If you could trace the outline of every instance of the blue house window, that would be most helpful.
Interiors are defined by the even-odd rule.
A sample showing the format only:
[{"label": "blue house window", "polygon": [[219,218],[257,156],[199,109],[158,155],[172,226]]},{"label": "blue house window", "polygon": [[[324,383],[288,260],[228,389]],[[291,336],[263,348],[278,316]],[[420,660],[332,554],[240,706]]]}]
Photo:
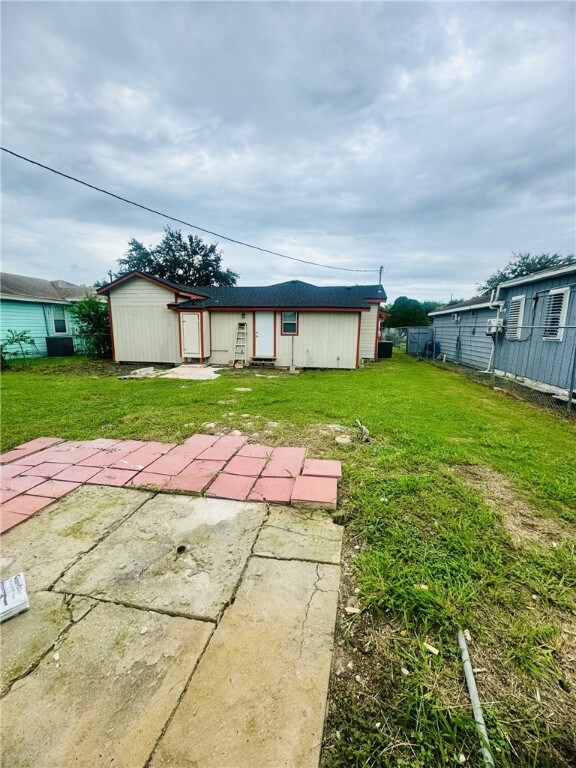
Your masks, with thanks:
[{"label": "blue house window", "polygon": [[65,308],[61,306],[55,306],[53,309],[53,313],[54,333],[67,333]]}]

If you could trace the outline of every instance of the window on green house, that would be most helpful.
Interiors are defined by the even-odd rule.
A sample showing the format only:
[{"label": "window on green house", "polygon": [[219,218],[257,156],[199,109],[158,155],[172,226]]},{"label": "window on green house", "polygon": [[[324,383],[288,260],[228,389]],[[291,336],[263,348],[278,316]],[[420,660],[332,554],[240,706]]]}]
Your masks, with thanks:
[{"label": "window on green house", "polygon": [[53,309],[54,333],[67,333],[65,308],[60,306],[55,306]]}]

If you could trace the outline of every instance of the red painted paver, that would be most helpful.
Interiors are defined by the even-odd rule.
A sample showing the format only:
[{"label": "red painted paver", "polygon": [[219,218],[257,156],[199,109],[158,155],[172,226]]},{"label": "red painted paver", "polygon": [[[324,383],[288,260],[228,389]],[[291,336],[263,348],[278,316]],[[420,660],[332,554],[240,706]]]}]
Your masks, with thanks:
[{"label": "red painted paver", "polygon": [[284,504],[290,503],[295,480],[291,478],[276,478],[258,478],[248,497],[248,501],[254,501]]},{"label": "red painted paver", "polygon": [[198,448],[198,454],[218,441],[219,436],[203,434],[196,434],[185,440],[184,445],[188,445],[195,449]]},{"label": "red painted paver", "polygon": [[119,439],[114,439],[98,438],[87,441],[83,441],[82,444],[83,446],[88,448],[103,449],[108,449],[121,442]]},{"label": "red painted paver", "polygon": [[320,477],[310,477],[300,476],[295,479],[291,500],[292,505],[299,506],[317,506],[331,509],[335,509],[337,504],[337,494],[338,482],[336,478]]},{"label": "red painted paver", "polygon": [[174,448],[166,454],[150,464],[146,469],[147,472],[170,475],[175,475],[183,471],[196,457],[205,448],[185,445],[181,445]]},{"label": "red painted paver", "polygon": [[37,451],[63,442],[62,438],[41,437],[26,442],[18,446],[17,445],[18,450],[24,450]]},{"label": "red painted paver", "polygon": [[236,455],[227,463],[225,471],[230,474],[258,477],[266,464],[266,458],[259,458],[240,456]]},{"label": "red painted paver", "polygon": [[134,478],[127,483],[127,486],[134,486],[139,487],[146,486],[163,487],[170,481],[171,477],[170,475],[154,473],[144,471],[138,473]]},{"label": "red painted paver", "polygon": [[305,448],[290,448],[275,448],[273,452],[270,460],[262,472],[262,477],[295,477],[300,474],[306,450]]},{"label": "red painted paver", "polygon": [[35,487],[28,492],[28,495],[57,499],[62,497],[76,488],[80,487],[81,483],[77,483],[57,480],[49,480]]},{"label": "red painted paver", "polygon": [[138,472],[134,470],[128,470],[105,468],[86,481],[89,484],[96,484],[119,487],[123,486],[131,480]]},{"label": "red painted paver", "polygon": [[8,490],[0,489],[0,504],[4,504],[22,493],[22,491],[14,490]]},{"label": "red painted paver", "polygon": [[186,475],[181,475],[170,478],[164,487],[167,490],[172,490],[193,493],[201,493],[211,482],[216,475],[207,473],[206,474]]},{"label": "red painted paver", "polygon": [[177,490],[195,492],[200,492],[204,490],[218,473],[221,470],[226,466],[226,461],[221,461],[197,460],[190,463],[184,471],[174,476],[168,481],[164,487],[171,490]]},{"label": "red painted paver", "polygon": [[186,475],[195,474],[199,475],[214,474],[226,468],[226,461],[218,461],[198,459],[194,461],[184,470],[179,475]]},{"label": "red painted paver", "polygon": [[25,457],[58,443],[62,442],[61,438],[37,438],[20,445],[13,449],[0,455],[0,463],[7,463],[16,459]]},{"label": "red painted paver", "polygon": [[121,459],[125,458],[132,453],[146,445],[144,441],[129,440],[125,441],[120,441],[110,448],[106,449],[100,450],[93,454],[75,462],[83,466],[98,466],[104,468],[116,463]]},{"label": "red painted paver", "polygon": [[71,464],[62,464],[47,462],[31,467],[26,467],[22,474],[24,476],[33,476],[51,478],[59,473],[64,471],[72,466]]},{"label": "red painted paver", "polygon": [[52,498],[41,497],[24,494],[21,494],[4,504],[2,508],[2,512],[8,512],[15,513],[21,516],[28,517],[43,509],[54,501]]},{"label": "red painted paver", "polygon": [[9,478],[14,477],[20,474],[29,467],[26,465],[11,463],[11,464],[0,466],[0,483],[4,480]]},{"label": "red painted paver", "polygon": [[206,496],[220,498],[245,501],[255,482],[255,478],[243,476],[221,473],[210,486],[206,492]]},{"label": "red painted paver", "polygon": [[20,463],[32,466],[36,466],[44,462],[74,464],[79,462],[98,453],[97,449],[80,445],[78,442],[64,443],[55,447],[46,449],[20,460]]},{"label": "red painted paver", "polygon": [[254,458],[269,458],[273,452],[273,448],[272,447],[260,444],[245,444],[238,452],[237,456],[244,456]]},{"label": "red painted paver", "polygon": [[6,464],[10,462],[16,461],[20,463],[30,455],[30,451],[14,449],[0,455],[0,461],[2,464]]},{"label": "red painted paver", "polygon": [[226,461],[233,457],[242,446],[246,443],[248,438],[245,436],[225,436],[218,439],[214,445],[199,454],[198,458],[204,460],[209,460]]},{"label": "red painted paver", "polygon": [[102,470],[98,467],[87,467],[74,465],[67,469],[66,469],[53,477],[53,479],[80,483],[84,483],[96,474]]},{"label": "red painted paver", "polygon": [[20,492],[18,493],[24,492],[43,482],[42,477],[26,476],[21,475],[16,477],[8,478],[2,481],[2,490]]},{"label": "red painted paver", "polygon": [[4,533],[17,525],[25,521],[27,518],[26,516],[20,515],[13,512],[7,511],[4,506],[0,511],[0,533]]},{"label": "red painted paver", "polygon": [[166,443],[151,442],[124,457],[119,459],[111,465],[112,468],[142,470],[175,447],[177,445]]},{"label": "red painted paver", "polygon": [[302,475],[307,476],[340,478],[342,475],[342,466],[340,461],[332,460],[318,460],[308,459],[304,461],[304,465]]}]

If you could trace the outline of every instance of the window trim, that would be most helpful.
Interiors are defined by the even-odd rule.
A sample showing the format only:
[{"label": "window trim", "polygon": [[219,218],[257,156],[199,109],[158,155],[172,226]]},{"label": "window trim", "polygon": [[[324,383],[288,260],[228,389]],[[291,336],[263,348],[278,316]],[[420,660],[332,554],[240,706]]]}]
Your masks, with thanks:
[{"label": "window trim", "polygon": [[[508,318],[505,337],[508,340],[519,340],[521,336],[521,332],[523,325],[526,295],[522,294],[522,295],[513,296],[510,300],[510,305],[508,311]],[[514,302],[519,302],[519,307],[516,322],[511,325],[512,307]]]},{"label": "window trim", "polygon": [[[299,336],[299,312],[294,310],[288,310],[286,311],[282,311],[281,316],[281,326],[280,330],[281,332],[281,336]],[[286,320],[284,318],[285,314],[294,314],[295,318],[296,330],[293,332],[286,332],[284,329]],[[293,323],[294,321],[291,320],[287,322]]]},{"label": "window trim", "polygon": [[[69,335],[69,330],[68,319],[65,306],[59,305],[54,305],[52,308],[52,321],[53,335]],[[60,331],[56,330],[56,320],[63,320],[64,324],[64,330]],[[55,312],[58,309],[62,309],[63,313],[63,317],[56,317]]]},{"label": "window trim", "polygon": [[[566,325],[570,293],[570,286],[551,289],[548,294],[544,313],[543,326],[543,341],[551,341],[562,342],[564,334],[564,326]],[[551,297],[559,294],[563,297],[555,335],[547,335],[547,331],[552,329],[551,323],[549,326],[549,314],[551,301]]]}]

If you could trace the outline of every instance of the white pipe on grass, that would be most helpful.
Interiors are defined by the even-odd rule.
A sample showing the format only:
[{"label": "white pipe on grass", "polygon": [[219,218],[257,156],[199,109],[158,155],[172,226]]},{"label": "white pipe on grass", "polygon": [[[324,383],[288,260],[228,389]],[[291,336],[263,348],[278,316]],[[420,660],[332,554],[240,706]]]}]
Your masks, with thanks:
[{"label": "white pipe on grass", "polygon": [[466,680],[473,711],[475,721],[480,735],[482,752],[486,766],[494,768],[494,761],[489,748],[489,742],[481,705],[471,663],[470,660],[466,640],[463,632],[459,629],[458,634],[458,640],[460,648],[462,652],[462,658]]}]

